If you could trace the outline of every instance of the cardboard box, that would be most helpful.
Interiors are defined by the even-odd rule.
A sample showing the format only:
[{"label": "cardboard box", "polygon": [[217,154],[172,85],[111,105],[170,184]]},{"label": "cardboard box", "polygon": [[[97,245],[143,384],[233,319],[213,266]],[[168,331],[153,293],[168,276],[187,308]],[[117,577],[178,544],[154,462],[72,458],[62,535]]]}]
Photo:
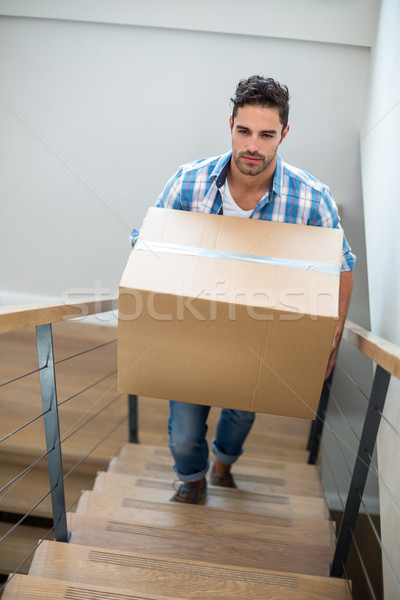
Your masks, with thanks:
[{"label": "cardboard box", "polygon": [[146,215],[138,241],[129,259],[120,284],[118,346],[119,391],[128,393],[229,408],[313,419],[317,408],[338,314],[339,275],[342,258],[342,231],[331,229],[155,208],[151,208]]}]

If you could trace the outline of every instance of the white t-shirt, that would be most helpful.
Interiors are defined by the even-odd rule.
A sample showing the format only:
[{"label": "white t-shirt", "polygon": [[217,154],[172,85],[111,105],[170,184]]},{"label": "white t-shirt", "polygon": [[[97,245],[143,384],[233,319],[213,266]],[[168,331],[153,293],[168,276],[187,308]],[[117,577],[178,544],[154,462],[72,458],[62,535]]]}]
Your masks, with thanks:
[{"label": "white t-shirt", "polygon": [[232,216],[244,218],[249,218],[253,211],[254,210],[244,210],[239,207],[233,198],[230,191],[227,179],[226,178],[224,186],[223,199],[223,216]]}]

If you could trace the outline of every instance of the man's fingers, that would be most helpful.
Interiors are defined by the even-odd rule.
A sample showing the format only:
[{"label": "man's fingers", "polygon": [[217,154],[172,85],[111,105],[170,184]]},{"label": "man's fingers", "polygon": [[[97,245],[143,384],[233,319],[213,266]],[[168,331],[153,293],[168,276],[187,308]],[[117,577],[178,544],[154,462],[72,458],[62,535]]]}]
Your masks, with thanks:
[{"label": "man's fingers", "polygon": [[330,355],[326,372],[325,377],[326,380],[330,375],[336,362],[337,352],[338,350],[336,346],[332,351]]}]

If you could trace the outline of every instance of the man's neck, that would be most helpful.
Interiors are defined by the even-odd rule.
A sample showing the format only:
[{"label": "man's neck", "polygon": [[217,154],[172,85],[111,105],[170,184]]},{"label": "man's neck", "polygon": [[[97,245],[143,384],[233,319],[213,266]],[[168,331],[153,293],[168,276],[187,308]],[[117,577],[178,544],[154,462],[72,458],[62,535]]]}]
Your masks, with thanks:
[{"label": "man's neck", "polygon": [[231,159],[227,175],[227,180],[231,194],[238,206],[244,210],[253,210],[271,186],[273,181],[276,165],[276,160],[264,171],[258,175],[254,176],[244,175],[237,167],[234,160]]},{"label": "man's neck", "polygon": [[258,175],[252,176],[243,174],[238,168],[232,157],[227,174],[228,184],[232,187],[239,189],[248,191],[249,193],[266,192],[271,186],[274,177],[276,166],[276,158],[267,169]]}]

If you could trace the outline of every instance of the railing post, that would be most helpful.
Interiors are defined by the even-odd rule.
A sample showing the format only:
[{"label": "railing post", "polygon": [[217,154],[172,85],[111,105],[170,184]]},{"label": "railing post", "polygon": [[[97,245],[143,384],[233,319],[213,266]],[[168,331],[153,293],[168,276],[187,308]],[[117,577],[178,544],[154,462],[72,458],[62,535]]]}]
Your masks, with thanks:
[{"label": "railing post", "polygon": [[332,371],[329,377],[324,382],[316,415],[316,419],[312,421],[310,431],[307,449],[309,452],[308,464],[316,464],[318,454],[323,430],[326,411],[329,399],[331,385],[334,371]]},{"label": "railing post", "polygon": [[63,473],[58,411],[54,363],[52,331],[51,324],[36,326],[36,333],[40,375],[41,390],[43,407],[46,444],[48,453],[48,464],[54,528],[54,537],[56,541],[67,542],[69,536],[67,528]]},{"label": "railing post", "polygon": [[375,445],[382,413],[391,376],[385,369],[377,365],[372,387],[370,399],[365,419],[354,469],[339,533],[335,552],[329,576],[338,578],[342,577],[359,511],[359,509],[367,478],[371,460]]},{"label": "railing post", "polygon": [[137,396],[129,394],[128,397],[129,426],[129,439],[130,443],[139,443],[138,436],[138,405]]}]

